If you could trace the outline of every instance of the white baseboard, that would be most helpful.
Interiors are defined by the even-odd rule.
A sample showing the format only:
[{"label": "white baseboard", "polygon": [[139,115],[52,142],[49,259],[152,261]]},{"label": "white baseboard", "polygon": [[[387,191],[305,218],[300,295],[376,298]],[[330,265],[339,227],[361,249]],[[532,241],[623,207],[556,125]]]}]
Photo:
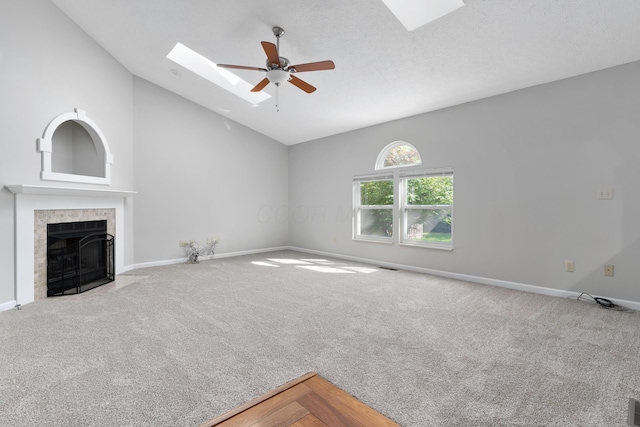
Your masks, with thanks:
[{"label": "white baseboard", "polygon": [[[276,247],[257,249],[242,251],[210,255],[200,256],[198,260],[203,260],[218,259],[232,257],[255,254],[269,252],[285,250],[290,248],[286,246],[282,246],[280,247]],[[123,272],[144,268],[151,267],[169,265],[174,264],[185,263],[189,260],[185,257],[176,259],[147,262],[134,264],[124,267]]]},{"label": "white baseboard", "polygon": [[16,304],[16,302],[15,300],[11,300],[3,303],[0,303],[0,312],[8,310],[15,308]]},{"label": "white baseboard", "polygon": [[[302,252],[358,262],[409,271],[456,279],[470,282],[500,287],[529,292],[551,296],[577,299],[581,293],[520,283],[469,275],[400,264],[381,261],[321,251],[289,246],[287,249]],[[607,298],[615,304],[625,308],[636,310],[640,310],[640,302],[617,299],[599,295],[592,295],[596,297]]]},{"label": "white baseboard", "polygon": [[258,249],[243,251],[227,253],[217,254],[215,255],[214,259],[239,256],[256,254],[276,251],[280,251],[289,249],[289,246],[282,246],[280,247],[274,247],[270,248]]},{"label": "white baseboard", "polygon": [[155,261],[133,264],[125,267],[123,272],[135,270],[143,268],[162,266],[174,264],[183,263],[187,261],[187,257],[183,258],[168,260]]},{"label": "white baseboard", "polygon": [[120,274],[125,273],[127,272],[135,269],[134,265],[133,264],[131,265],[125,266],[119,271],[115,274]]}]

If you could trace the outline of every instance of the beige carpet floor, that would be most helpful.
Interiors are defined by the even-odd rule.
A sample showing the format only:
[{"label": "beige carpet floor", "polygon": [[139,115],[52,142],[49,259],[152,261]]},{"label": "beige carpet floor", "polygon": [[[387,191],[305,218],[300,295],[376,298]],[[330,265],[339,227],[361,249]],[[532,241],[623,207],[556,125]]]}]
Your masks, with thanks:
[{"label": "beige carpet floor", "polygon": [[635,312],[612,312],[591,303],[528,293],[408,272],[383,270],[373,266],[287,251],[142,269],[118,277],[116,282],[77,296],[51,298],[0,314],[0,426],[194,426],[225,412],[307,372],[314,371],[402,426],[625,426],[629,397],[640,398],[640,316]]}]

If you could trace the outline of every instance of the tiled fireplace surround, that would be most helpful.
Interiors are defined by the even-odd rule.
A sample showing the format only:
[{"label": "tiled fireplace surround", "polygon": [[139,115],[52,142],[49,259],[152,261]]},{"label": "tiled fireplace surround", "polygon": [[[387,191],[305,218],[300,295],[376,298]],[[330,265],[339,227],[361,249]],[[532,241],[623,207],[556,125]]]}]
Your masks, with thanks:
[{"label": "tiled fireplace surround", "polygon": [[65,209],[61,210],[36,210],[34,213],[34,300],[43,299],[47,297],[47,225],[51,224],[86,221],[101,220],[107,220],[107,233],[115,236],[115,222],[116,220],[115,209]]},{"label": "tiled fireplace surround", "polygon": [[108,223],[108,233],[115,236],[115,273],[119,274],[125,271],[124,264],[124,245],[125,237],[124,227],[125,207],[127,198],[133,196],[136,192],[128,191],[51,187],[32,185],[18,185],[16,186],[6,186],[15,196],[15,234],[16,304],[24,304],[46,297],[46,224],[50,223],[71,222],[100,219],[106,219]]}]

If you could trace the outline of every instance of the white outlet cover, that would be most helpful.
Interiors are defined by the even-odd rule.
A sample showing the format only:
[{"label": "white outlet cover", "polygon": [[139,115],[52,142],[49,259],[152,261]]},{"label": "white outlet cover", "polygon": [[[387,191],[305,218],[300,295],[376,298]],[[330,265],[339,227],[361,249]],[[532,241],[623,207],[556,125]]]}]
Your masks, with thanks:
[{"label": "white outlet cover", "polygon": [[609,200],[613,199],[614,189],[612,188],[602,188],[597,191],[597,199],[602,200]]}]

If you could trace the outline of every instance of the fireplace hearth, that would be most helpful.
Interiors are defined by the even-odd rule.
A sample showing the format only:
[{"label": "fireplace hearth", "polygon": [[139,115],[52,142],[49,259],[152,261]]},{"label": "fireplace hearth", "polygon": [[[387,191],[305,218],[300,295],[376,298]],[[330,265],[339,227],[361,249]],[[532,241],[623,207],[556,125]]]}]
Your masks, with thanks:
[{"label": "fireplace hearth", "polygon": [[47,224],[47,296],[60,296],[80,293],[113,281],[115,277],[114,258],[114,236],[107,233],[107,220],[102,220]]}]

